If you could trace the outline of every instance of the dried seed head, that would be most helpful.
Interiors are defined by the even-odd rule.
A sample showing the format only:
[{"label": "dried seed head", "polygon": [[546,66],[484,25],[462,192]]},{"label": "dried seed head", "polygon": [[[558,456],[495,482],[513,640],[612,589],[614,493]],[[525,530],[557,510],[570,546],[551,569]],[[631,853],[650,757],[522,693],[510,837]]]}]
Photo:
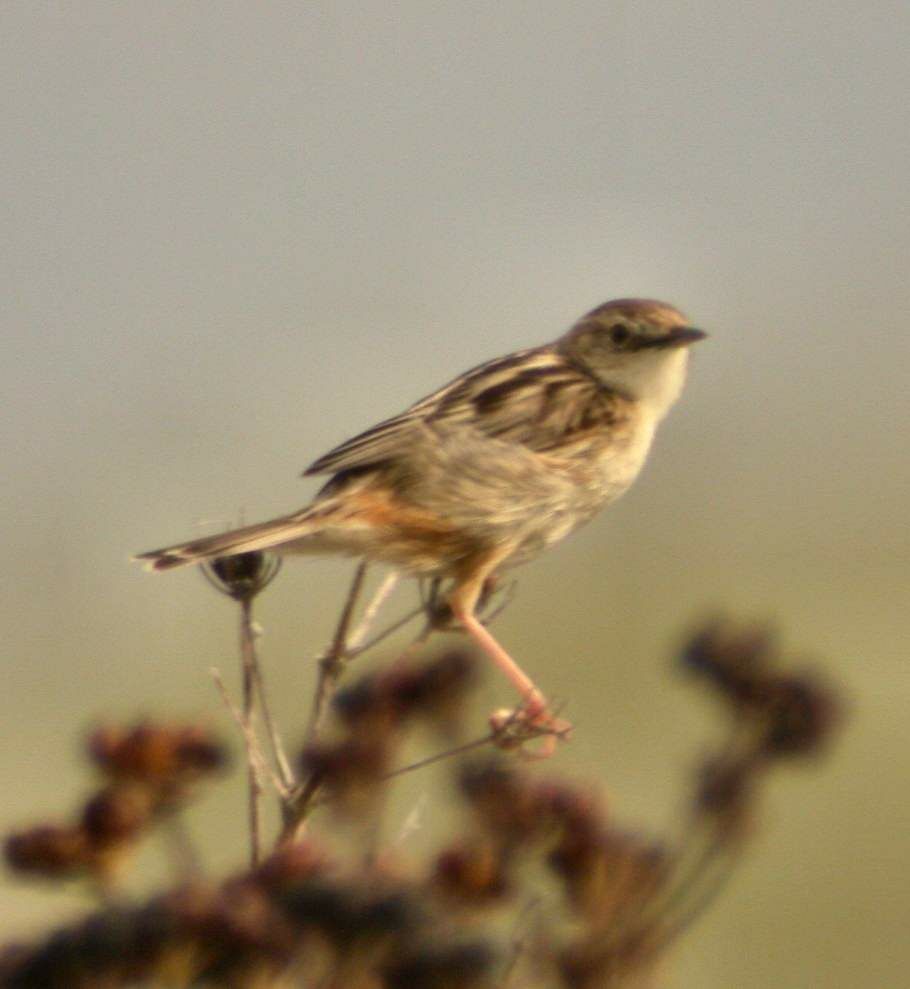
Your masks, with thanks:
[{"label": "dried seed head", "polygon": [[266,889],[278,889],[325,873],[328,867],[328,861],[325,853],[309,840],[300,840],[280,846],[260,864],[254,874],[254,878]]},{"label": "dried seed head", "polygon": [[771,757],[782,757],[812,755],[820,751],[829,740],[833,731],[842,719],[842,707],[835,694],[818,678],[805,673],[770,677],[763,686],[759,700],[768,720],[762,743],[762,752]]},{"label": "dried seed head", "polygon": [[30,872],[50,878],[60,878],[71,874],[85,867],[91,858],[90,844],[84,829],[77,827],[50,825],[43,825],[12,834],[5,841],[5,856],[10,867],[21,872]]},{"label": "dried seed head", "polygon": [[425,912],[412,890],[369,888],[350,882],[331,881],[323,876],[292,884],[275,893],[274,900],[296,930],[317,931],[341,950],[349,950],[356,945],[379,941],[391,943],[409,938],[415,929],[424,922]]},{"label": "dried seed head", "polygon": [[748,822],[753,805],[757,773],[762,763],[754,759],[730,759],[722,757],[711,757],[704,762],[699,773],[695,801],[698,811],[710,817],[727,838],[739,838]]},{"label": "dried seed head", "polygon": [[385,688],[403,715],[420,714],[434,715],[460,701],[472,683],[476,667],[473,658],[466,652],[453,650],[445,653],[433,660],[411,670],[392,667],[385,678]]},{"label": "dried seed head", "polygon": [[400,959],[396,959],[387,966],[384,975],[383,986],[387,989],[478,989],[491,985],[495,956],[491,946],[484,942],[473,942],[465,944],[424,945]]},{"label": "dried seed head", "polygon": [[222,886],[201,926],[200,934],[209,944],[216,943],[228,946],[234,951],[241,947],[246,950],[257,947],[268,951],[284,941],[284,933],[280,928],[270,900],[264,891],[247,877],[241,877]]},{"label": "dried seed head", "polygon": [[371,792],[389,770],[391,754],[390,740],[379,737],[350,737],[337,742],[317,742],[310,745],[301,753],[300,764],[304,775],[318,779],[334,796],[345,799]]},{"label": "dried seed head", "polygon": [[90,757],[104,771],[114,778],[128,778],[154,784],[168,784],[223,768],[228,760],[227,751],[206,728],[198,725],[165,725],[142,722],[128,729],[118,726],[101,726],[89,736],[88,745]]},{"label": "dried seed head", "polygon": [[254,551],[214,559],[203,564],[203,572],[209,581],[217,590],[238,601],[250,601],[268,586],[280,570],[282,561],[281,557]]},{"label": "dried seed head", "polygon": [[595,795],[588,790],[584,790],[559,780],[550,780],[537,784],[536,788],[541,801],[558,824],[565,829],[573,831],[596,831],[603,827],[606,816]]},{"label": "dried seed head", "polygon": [[731,702],[737,718],[752,718],[755,729],[762,734],[758,745],[767,757],[811,754],[821,749],[841,719],[841,705],[834,692],[817,677],[809,674],[785,674],[775,669],[778,660],[772,653],[772,640],[767,631],[752,629],[737,633],[713,623],[698,632],[683,651],[683,661],[686,666],[704,677]]},{"label": "dried seed head", "polygon": [[509,890],[501,849],[488,841],[476,841],[472,843],[461,843],[440,853],[433,868],[433,886],[448,898],[463,905],[472,906],[501,900]]},{"label": "dried seed head", "polygon": [[636,834],[607,828],[597,831],[585,828],[566,830],[549,856],[547,862],[563,881],[569,903],[574,910],[604,926],[614,917],[621,917],[623,913],[634,909],[655,892],[662,883],[667,872],[668,854],[662,845]]},{"label": "dried seed head", "polygon": [[293,884],[275,892],[274,899],[281,910],[289,919],[295,929],[318,931],[334,943],[347,944],[356,937],[359,917],[360,901],[357,891],[347,888],[325,878],[317,877]]},{"label": "dried seed head", "polygon": [[552,818],[548,811],[545,793],[541,793],[525,776],[509,768],[500,759],[471,762],[463,768],[460,779],[461,790],[489,834],[499,841],[523,841],[539,835],[551,825]]},{"label": "dried seed head", "polygon": [[584,937],[560,952],[557,961],[557,968],[567,989],[610,989],[628,986],[650,985],[650,981],[641,981],[640,977],[654,959],[653,947],[645,931],[630,933],[619,940],[608,942],[602,936]]},{"label": "dried seed head", "polygon": [[133,840],[150,821],[155,809],[154,793],[146,787],[140,786],[117,785],[100,792],[85,805],[82,816],[82,826],[93,849],[101,849]]},{"label": "dried seed head", "polygon": [[684,667],[706,679],[717,689],[735,702],[747,702],[757,679],[763,676],[771,661],[774,639],[769,629],[757,627],[736,630],[719,622],[711,622],[695,633],[684,647],[680,658]]},{"label": "dried seed head", "polygon": [[350,686],[337,692],[333,702],[336,711],[343,722],[350,727],[380,729],[384,726],[397,725],[409,718],[420,716],[434,717],[450,713],[463,698],[472,681],[475,665],[468,653],[452,650],[429,662],[419,665],[398,665],[363,677]]}]

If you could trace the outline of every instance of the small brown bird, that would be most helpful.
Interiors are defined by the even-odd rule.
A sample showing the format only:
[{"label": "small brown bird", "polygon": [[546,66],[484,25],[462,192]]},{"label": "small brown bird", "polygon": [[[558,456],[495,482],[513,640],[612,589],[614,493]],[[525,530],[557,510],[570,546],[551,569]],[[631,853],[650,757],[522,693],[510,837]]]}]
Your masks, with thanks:
[{"label": "small brown bird", "polygon": [[688,345],[706,336],[672,306],[652,300],[622,299],[603,304],[586,315],[553,343],[517,352],[476,367],[402,412],[345,442],[314,462],[304,473],[332,475],[311,504],[291,515],[139,555],[155,571],[251,551],[268,550],[281,554],[345,554],[383,562],[411,574],[451,579],[447,603],[464,629],[518,688],[525,706],[522,716],[537,724],[555,725],[541,692],[474,614],[484,583],[499,572],[529,560],[586,521],[630,486],[644,463],[657,425],[678,397],[684,384]]}]

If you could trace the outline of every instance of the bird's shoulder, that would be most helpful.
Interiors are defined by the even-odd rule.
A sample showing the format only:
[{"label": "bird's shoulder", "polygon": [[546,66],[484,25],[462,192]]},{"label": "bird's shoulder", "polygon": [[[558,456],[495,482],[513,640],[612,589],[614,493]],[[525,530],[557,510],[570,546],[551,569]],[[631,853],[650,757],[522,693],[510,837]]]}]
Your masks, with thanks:
[{"label": "bird's shoulder", "polygon": [[628,398],[607,389],[592,376],[549,345],[520,351],[486,362],[462,374],[442,388],[414,403],[399,415],[383,421],[326,453],[305,470],[307,475],[352,470],[377,465],[406,454],[410,444],[429,431],[441,436],[461,426],[492,438],[517,443],[539,453],[556,453],[586,436],[620,426],[630,413]]}]

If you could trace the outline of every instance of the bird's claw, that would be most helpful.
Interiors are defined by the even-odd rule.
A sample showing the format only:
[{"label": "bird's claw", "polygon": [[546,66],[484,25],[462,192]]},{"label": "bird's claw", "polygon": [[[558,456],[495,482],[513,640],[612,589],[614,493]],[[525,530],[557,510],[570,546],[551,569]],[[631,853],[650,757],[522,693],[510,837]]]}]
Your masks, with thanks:
[{"label": "bird's claw", "polygon": [[[574,727],[570,722],[556,717],[542,704],[532,700],[528,705],[514,709],[502,708],[495,711],[490,715],[489,723],[494,734],[494,742],[498,747],[509,750],[517,749],[523,757],[530,759],[545,759],[553,755],[560,740],[566,741]],[[540,746],[533,748],[525,747],[526,743],[535,740],[542,740]]]}]

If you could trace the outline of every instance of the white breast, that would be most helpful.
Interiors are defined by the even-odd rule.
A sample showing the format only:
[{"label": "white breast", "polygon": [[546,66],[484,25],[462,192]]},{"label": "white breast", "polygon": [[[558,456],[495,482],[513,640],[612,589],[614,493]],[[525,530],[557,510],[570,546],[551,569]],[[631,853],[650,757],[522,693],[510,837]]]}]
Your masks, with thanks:
[{"label": "white breast", "polygon": [[620,496],[634,481],[642,469],[650,449],[657,425],[657,418],[648,410],[642,409],[642,416],[640,421],[627,437],[625,442],[612,451],[605,452],[600,465],[607,500],[611,501]]}]

